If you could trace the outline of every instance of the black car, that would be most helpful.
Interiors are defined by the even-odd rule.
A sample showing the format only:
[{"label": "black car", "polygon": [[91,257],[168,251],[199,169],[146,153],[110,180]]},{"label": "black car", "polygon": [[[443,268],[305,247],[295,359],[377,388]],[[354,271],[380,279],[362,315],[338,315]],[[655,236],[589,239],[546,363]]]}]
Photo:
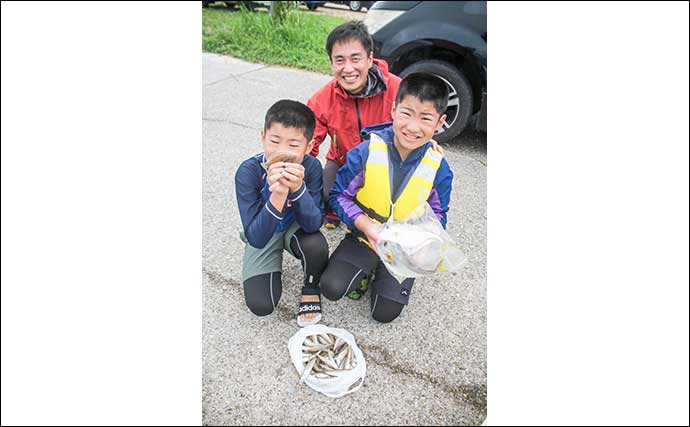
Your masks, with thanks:
[{"label": "black car", "polygon": [[376,1],[330,1],[329,3],[343,4],[348,5],[351,10],[354,11],[358,12],[359,11],[363,8],[367,8],[369,10],[374,3],[376,3]]},{"label": "black car", "polygon": [[426,72],[439,76],[448,84],[450,95],[446,112],[447,122],[436,137],[439,142],[447,142],[462,132],[473,114],[479,112],[486,97],[487,45],[487,30],[486,1],[378,1],[368,12],[364,21],[373,37],[375,57],[386,60],[392,72],[402,77],[414,72]]},{"label": "black car", "polygon": [[311,10],[315,10],[320,6],[321,6],[327,2],[325,1],[304,1],[301,3],[304,3],[310,11]]}]

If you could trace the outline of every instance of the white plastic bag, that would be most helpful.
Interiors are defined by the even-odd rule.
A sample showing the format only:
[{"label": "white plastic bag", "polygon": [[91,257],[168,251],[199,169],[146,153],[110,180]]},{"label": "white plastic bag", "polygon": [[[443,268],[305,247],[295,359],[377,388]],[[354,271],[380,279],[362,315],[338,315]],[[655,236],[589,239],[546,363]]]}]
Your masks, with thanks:
[{"label": "white plastic bag", "polygon": [[423,203],[404,218],[400,220],[389,219],[383,226],[379,234],[380,240],[376,247],[384,264],[391,274],[400,282],[409,277],[418,277],[439,272],[447,272],[458,271],[466,262],[467,258],[450,237],[444,229],[428,203]]},{"label": "white plastic bag", "polygon": [[340,397],[358,390],[362,386],[366,373],[366,363],[363,354],[356,344],[354,336],[344,329],[332,328],[319,324],[306,326],[302,328],[289,339],[288,348],[291,359],[300,376],[305,368],[305,365],[302,360],[302,345],[308,335],[326,334],[330,333],[347,342],[351,347],[356,358],[356,366],[351,370],[343,373],[336,378],[324,379],[317,378],[311,375],[306,377],[305,382],[311,388],[329,397],[336,398]]}]

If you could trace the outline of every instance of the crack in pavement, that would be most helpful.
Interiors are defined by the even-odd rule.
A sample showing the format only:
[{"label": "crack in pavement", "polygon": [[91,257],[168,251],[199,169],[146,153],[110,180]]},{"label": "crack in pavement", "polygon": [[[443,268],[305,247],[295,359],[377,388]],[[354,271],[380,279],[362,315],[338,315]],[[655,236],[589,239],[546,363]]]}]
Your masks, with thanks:
[{"label": "crack in pavement", "polygon": [[[454,386],[443,382],[427,374],[402,366],[405,364],[393,362],[393,357],[386,349],[378,345],[366,343],[366,340],[358,339],[359,346],[367,358],[367,362],[386,368],[395,373],[406,375],[440,388],[449,394],[458,402],[468,403],[482,414],[486,414],[486,402],[487,390],[486,385],[466,385]],[[242,286],[239,282],[224,277],[219,273],[208,270],[202,266],[202,271],[214,286],[227,286],[238,289]],[[290,309],[284,305],[277,305],[274,312],[279,321],[293,322],[295,317]]]},{"label": "crack in pavement", "polygon": [[405,367],[401,364],[394,363],[391,355],[387,350],[380,346],[372,344],[360,343],[359,346],[367,357],[367,362],[375,364],[389,369],[393,372],[409,376],[443,389],[457,401],[467,403],[483,414],[486,410],[486,396],[487,394],[486,385],[467,385],[453,386],[443,382],[427,374]]},{"label": "crack in pavement", "polygon": [[202,267],[202,273],[205,274],[214,285],[226,286],[232,286],[239,287],[240,283],[231,279],[227,279],[220,274],[216,272],[210,271],[204,267]]},{"label": "crack in pavement", "polygon": [[270,68],[270,65],[265,65],[261,67],[256,69],[251,70],[235,75],[236,77],[240,77],[245,75],[268,68]]},{"label": "crack in pavement", "polygon": [[[241,289],[242,284],[234,280],[225,278],[219,273],[211,271],[202,266],[202,271],[213,285],[221,287],[224,286],[228,286],[231,288]],[[279,303],[274,309],[274,313],[279,321],[283,321],[288,323],[294,321],[296,318],[288,307]]]},{"label": "crack in pavement", "polygon": [[268,65],[264,65],[264,66],[254,69],[238,74],[232,74],[227,77],[208,83],[203,86],[205,87],[209,87],[218,83],[232,79],[238,80],[237,79],[237,78],[253,72],[258,71],[265,69],[270,67]]},{"label": "crack in pavement", "polygon": [[261,128],[253,127],[249,126],[226,119],[221,119],[209,118],[203,117],[202,119],[203,121],[216,122],[222,122],[227,123],[244,128],[252,130],[261,130]]},{"label": "crack in pavement", "polygon": [[238,80],[236,76],[231,74],[227,77],[214,81],[210,83],[205,84],[204,87],[209,87],[216,84],[220,82],[226,81],[232,79]]}]

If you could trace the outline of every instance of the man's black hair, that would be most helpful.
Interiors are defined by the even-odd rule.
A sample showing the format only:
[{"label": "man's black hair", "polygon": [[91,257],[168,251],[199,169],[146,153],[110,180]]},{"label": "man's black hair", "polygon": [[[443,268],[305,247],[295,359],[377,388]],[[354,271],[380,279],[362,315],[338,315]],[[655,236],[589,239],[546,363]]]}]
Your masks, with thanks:
[{"label": "man's black hair", "polygon": [[351,21],[340,25],[331,31],[327,38],[326,45],[326,50],[330,59],[332,51],[334,45],[339,42],[344,42],[350,40],[358,40],[362,45],[368,56],[373,50],[373,40],[366,27],[362,21]]},{"label": "man's black hair", "polygon": [[280,100],[271,106],[267,112],[265,118],[264,131],[268,130],[273,123],[279,123],[286,127],[289,127],[301,130],[307,141],[311,141],[315,128],[315,116],[311,109],[300,102],[289,100]]},{"label": "man's black hair", "polygon": [[407,96],[413,96],[423,102],[428,101],[432,102],[439,115],[443,114],[447,107],[449,92],[448,88],[444,81],[433,75],[425,73],[414,73],[407,76],[401,81],[396,98],[396,106]]}]

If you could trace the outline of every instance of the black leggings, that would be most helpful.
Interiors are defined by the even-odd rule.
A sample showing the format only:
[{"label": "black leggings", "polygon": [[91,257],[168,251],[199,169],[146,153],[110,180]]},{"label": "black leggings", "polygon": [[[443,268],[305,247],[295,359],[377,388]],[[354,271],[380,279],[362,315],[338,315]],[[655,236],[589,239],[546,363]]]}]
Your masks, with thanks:
[{"label": "black leggings", "polygon": [[[301,228],[290,238],[290,248],[301,262],[304,273],[304,287],[319,287],[321,275],[328,262],[328,245],[323,235],[319,232],[306,234]],[[281,298],[282,290],[281,271],[254,276],[246,280],[243,285],[246,304],[253,313],[260,316],[271,314]]]},{"label": "black leggings", "polygon": [[[361,281],[364,277],[370,275],[370,272],[366,272],[354,265],[348,262],[331,258],[327,267],[321,279],[321,286],[322,294],[330,300],[335,301],[340,299],[354,289],[358,289]],[[403,309],[404,305],[373,292],[373,283],[369,282],[369,287],[372,291],[372,295],[370,301],[371,315],[377,322],[386,323],[390,322],[399,316]],[[385,274],[378,267],[377,274]]]}]

